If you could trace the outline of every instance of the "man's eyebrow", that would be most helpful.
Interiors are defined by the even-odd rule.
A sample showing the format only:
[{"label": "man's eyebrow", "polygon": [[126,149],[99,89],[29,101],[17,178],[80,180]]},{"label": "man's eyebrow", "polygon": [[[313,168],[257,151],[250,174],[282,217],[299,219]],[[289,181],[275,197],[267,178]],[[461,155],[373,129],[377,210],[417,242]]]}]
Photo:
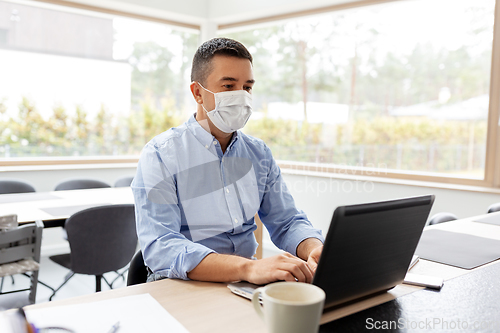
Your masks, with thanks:
[{"label": "man's eyebrow", "polygon": [[[238,80],[238,79],[231,77],[223,77],[219,80],[222,81],[228,81],[237,82]],[[246,83],[253,84],[255,83],[255,80],[251,79],[253,80],[247,80]]]},{"label": "man's eyebrow", "polygon": [[219,80],[222,81],[232,81],[236,82],[239,81],[235,78],[231,77],[223,77]]}]

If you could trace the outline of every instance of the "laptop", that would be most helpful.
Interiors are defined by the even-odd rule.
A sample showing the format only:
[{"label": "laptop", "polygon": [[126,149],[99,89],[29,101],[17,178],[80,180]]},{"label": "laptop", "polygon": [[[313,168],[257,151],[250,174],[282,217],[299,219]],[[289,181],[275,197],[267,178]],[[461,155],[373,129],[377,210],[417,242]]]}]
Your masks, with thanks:
[{"label": "laptop", "polygon": [[[325,241],[323,250],[312,284],[321,288],[326,292],[325,308],[331,307],[384,292],[402,283],[409,268],[416,248],[430,212],[434,199],[434,195],[421,196],[380,202],[337,207],[334,212]],[[253,290],[259,286],[245,282],[239,282],[227,285],[233,293],[247,298],[251,298]]]}]

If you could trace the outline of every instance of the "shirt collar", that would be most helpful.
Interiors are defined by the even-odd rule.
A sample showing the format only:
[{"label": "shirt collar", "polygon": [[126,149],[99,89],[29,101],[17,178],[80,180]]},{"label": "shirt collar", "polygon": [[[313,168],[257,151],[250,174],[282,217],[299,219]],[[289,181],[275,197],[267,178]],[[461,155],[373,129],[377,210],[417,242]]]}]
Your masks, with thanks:
[{"label": "shirt collar", "polygon": [[[196,113],[194,113],[187,122],[187,126],[199,142],[204,146],[210,147],[214,143],[215,138],[212,134],[208,132],[200,125],[196,119]],[[228,146],[228,150],[232,149],[235,144],[238,140],[239,131],[235,131],[233,135],[231,141]]]}]

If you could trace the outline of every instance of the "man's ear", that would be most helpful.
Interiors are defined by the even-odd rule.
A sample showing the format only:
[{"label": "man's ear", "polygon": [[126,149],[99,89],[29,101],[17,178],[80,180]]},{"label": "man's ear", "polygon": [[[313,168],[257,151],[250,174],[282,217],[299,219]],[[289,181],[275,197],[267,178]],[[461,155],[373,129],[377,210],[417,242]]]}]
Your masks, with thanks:
[{"label": "man's ear", "polygon": [[195,100],[198,104],[203,104],[203,100],[200,87],[198,83],[193,81],[190,85],[190,89]]}]

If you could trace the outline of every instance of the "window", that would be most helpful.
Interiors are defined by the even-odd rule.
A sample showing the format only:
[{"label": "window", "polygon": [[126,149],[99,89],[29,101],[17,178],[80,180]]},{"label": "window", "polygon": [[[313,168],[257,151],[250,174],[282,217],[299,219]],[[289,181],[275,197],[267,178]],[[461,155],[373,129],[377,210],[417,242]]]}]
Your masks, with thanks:
[{"label": "window", "polygon": [[63,156],[138,156],[144,144],[154,136],[181,122],[194,108],[194,102],[189,97],[189,73],[191,59],[196,49],[199,31],[191,29],[178,28],[162,24],[57,6],[6,2],[0,1],[0,12],[10,14],[0,17],[0,28],[8,28],[9,36],[3,44],[0,32],[0,119],[0,159],[29,158]]},{"label": "window", "polygon": [[484,179],[495,0],[423,0],[394,2],[334,12],[312,17],[303,17],[255,29],[241,28],[236,31],[222,31],[223,35],[242,41],[252,52],[257,83],[254,88],[254,113],[246,128],[246,132],[267,141],[277,160],[308,163],[320,166],[375,170],[381,173],[388,171],[427,174],[474,179]]}]

